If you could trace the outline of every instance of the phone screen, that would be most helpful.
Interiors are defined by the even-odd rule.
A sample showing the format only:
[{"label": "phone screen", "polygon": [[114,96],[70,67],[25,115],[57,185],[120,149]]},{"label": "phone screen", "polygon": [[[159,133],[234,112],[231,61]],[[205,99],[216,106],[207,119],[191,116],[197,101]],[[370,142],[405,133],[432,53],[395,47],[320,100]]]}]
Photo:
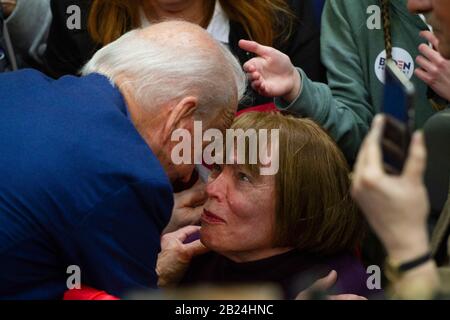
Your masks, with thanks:
[{"label": "phone screen", "polygon": [[389,60],[386,66],[386,74],[384,90],[383,112],[386,117],[386,121],[382,140],[383,158],[386,171],[392,174],[401,174],[408,153],[409,145],[414,124],[413,106],[414,94],[414,86],[398,68],[393,60]]}]

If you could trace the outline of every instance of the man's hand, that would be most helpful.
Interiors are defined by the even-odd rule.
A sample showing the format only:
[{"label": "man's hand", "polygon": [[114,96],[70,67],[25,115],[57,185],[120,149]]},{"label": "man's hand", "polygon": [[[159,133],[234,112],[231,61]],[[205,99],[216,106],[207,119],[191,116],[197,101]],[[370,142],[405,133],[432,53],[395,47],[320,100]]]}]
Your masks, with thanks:
[{"label": "man's hand", "polygon": [[426,190],[423,181],[423,176],[426,164],[426,149],[422,133],[416,133],[412,140],[409,153],[402,175],[398,176],[387,175],[383,169],[382,153],[380,143],[382,136],[384,121],[383,116],[377,116],[374,120],[372,128],[363,144],[356,163],[352,187],[352,195],[360,206],[370,224],[378,235],[385,246],[391,259],[402,261],[408,261],[424,254],[429,250],[426,222],[429,206]]},{"label": "man's hand", "polygon": [[299,73],[292,64],[290,58],[285,54],[273,48],[261,45],[253,41],[241,40],[239,43],[240,48],[244,50],[258,55],[258,57],[252,59],[244,64],[244,68],[251,82],[252,88],[261,95],[271,97],[281,97],[286,101],[290,103],[299,95],[301,88],[301,78]]},{"label": "man's hand", "polygon": [[207,198],[205,190],[205,184],[199,180],[191,189],[178,193],[174,195],[174,206],[171,218],[166,228],[164,229],[163,234],[173,232],[183,227],[190,225],[195,225],[199,223],[201,215],[203,211],[203,206]]},{"label": "man's hand", "polygon": [[423,81],[435,91],[438,95],[447,100],[450,101],[450,60],[446,60],[437,50],[439,46],[439,41],[433,33],[429,31],[423,31],[419,34],[433,45],[434,49],[429,47],[428,45],[422,44],[419,46],[419,50],[422,55],[421,55],[416,58],[416,62],[420,67],[415,70],[415,75]]},{"label": "man's hand", "polygon": [[188,226],[171,233],[165,234],[161,240],[161,251],[158,256],[156,270],[158,277],[158,287],[168,287],[177,285],[182,278],[193,257],[206,253],[209,250],[198,240],[190,243],[184,244],[184,242],[187,238],[200,230],[200,227],[196,226]]},{"label": "man's hand", "polygon": [[2,7],[4,14],[6,18],[9,17],[14,10],[16,6],[16,0],[0,0],[0,3]]},{"label": "man's hand", "polygon": [[[331,288],[335,284],[337,280],[337,272],[333,270],[325,277],[316,281],[307,289],[299,293],[295,300],[309,300],[313,296],[315,292],[325,292]],[[343,294],[341,295],[333,295],[327,296],[327,300],[368,300],[364,297],[351,294]]]}]

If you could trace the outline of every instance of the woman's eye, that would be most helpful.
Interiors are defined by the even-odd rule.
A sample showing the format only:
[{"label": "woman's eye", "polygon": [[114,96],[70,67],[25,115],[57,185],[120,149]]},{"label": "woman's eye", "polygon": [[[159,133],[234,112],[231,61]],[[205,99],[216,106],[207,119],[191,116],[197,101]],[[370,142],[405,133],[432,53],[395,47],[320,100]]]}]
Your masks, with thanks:
[{"label": "woman's eye", "polygon": [[222,169],[221,165],[215,164],[211,166],[211,170],[210,175],[211,178],[215,178],[221,173]]},{"label": "woman's eye", "polygon": [[250,180],[249,175],[248,177],[245,173],[239,172],[238,175],[239,180],[242,181],[246,182],[250,182]]}]

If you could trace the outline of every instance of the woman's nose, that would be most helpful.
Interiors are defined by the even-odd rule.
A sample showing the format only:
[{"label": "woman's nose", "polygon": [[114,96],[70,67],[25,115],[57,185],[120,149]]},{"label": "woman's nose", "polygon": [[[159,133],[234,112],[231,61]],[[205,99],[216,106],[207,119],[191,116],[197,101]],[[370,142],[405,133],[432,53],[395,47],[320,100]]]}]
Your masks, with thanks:
[{"label": "woman's nose", "polygon": [[221,201],[226,198],[225,197],[227,191],[227,187],[226,178],[222,172],[221,174],[214,178],[209,180],[206,186],[206,193],[208,196],[208,198],[214,198],[220,201]]}]

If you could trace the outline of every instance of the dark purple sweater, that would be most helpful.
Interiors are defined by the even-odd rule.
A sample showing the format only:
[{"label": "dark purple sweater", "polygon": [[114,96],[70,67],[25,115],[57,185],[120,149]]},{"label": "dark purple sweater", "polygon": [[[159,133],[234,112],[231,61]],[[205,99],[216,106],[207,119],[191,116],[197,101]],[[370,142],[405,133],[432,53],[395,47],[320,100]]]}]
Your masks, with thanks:
[{"label": "dark purple sweater", "polygon": [[194,258],[182,281],[180,286],[187,286],[207,283],[211,284],[252,284],[260,282],[278,284],[283,291],[285,299],[294,299],[299,292],[307,288],[315,281],[325,276],[332,270],[336,270],[338,274],[338,280],[328,294],[357,294],[368,298],[380,296],[382,292],[378,290],[369,290],[366,283],[369,276],[359,259],[350,254],[342,254],[329,257],[321,257],[309,254],[304,254],[297,250],[293,250],[286,253],[261,260],[245,263],[236,263],[218,254],[213,252]]}]

